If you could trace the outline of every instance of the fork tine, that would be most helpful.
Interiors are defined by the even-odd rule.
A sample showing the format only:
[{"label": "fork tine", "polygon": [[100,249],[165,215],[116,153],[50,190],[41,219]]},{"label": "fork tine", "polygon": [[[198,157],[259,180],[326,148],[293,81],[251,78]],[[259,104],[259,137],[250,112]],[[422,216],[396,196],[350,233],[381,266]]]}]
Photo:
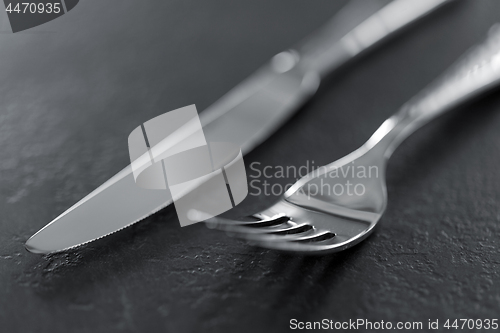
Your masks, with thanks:
[{"label": "fork tine", "polygon": [[335,237],[335,235],[328,231],[319,231],[311,226],[311,228],[302,232],[298,233],[288,234],[269,234],[271,233],[263,234],[235,234],[236,237],[244,239],[248,241],[254,241],[259,242],[263,241],[267,242],[270,241],[285,241],[308,242],[315,242],[327,240],[331,238]]},{"label": "fork tine", "polygon": [[301,223],[303,224],[297,224],[297,225],[286,228],[275,230],[261,229],[257,229],[263,233],[265,233],[275,235],[287,235],[301,233],[308,231],[313,229],[313,228],[310,224],[306,223]]},{"label": "fork tine", "polygon": [[322,231],[314,234],[295,238],[296,239],[291,239],[291,241],[298,242],[305,242],[303,243],[312,242],[318,242],[328,240],[333,238],[337,235],[329,231]]},{"label": "fork tine", "polygon": [[[253,228],[272,227],[276,227],[285,224],[291,219],[283,214],[279,214],[270,218],[264,218],[260,220],[254,221],[240,221],[228,219],[220,217],[215,217],[205,220],[206,225],[210,228],[217,228],[221,229],[221,227],[244,227]],[[253,218],[259,218],[258,215],[254,215]]]},{"label": "fork tine", "polygon": [[301,233],[314,229],[311,225],[307,223],[297,224],[292,222],[288,222],[282,224],[278,226],[268,227],[254,228],[256,227],[238,226],[239,225],[234,226],[229,224],[224,224],[217,226],[217,228],[231,233],[237,234],[243,236],[240,238],[245,238],[245,235],[287,235]]},{"label": "fork tine", "polygon": [[292,225],[288,227],[277,229],[248,229],[244,227],[239,227],[232,229],[225,230],[231,234],[229,235],[235,237],[247,240],[251,240],[251,239],[259,241],[259,240],[280,239],[293,239],[298,238],[305,234],[310,234],[314,229],[310,224],[305,223],[297,225]]}]

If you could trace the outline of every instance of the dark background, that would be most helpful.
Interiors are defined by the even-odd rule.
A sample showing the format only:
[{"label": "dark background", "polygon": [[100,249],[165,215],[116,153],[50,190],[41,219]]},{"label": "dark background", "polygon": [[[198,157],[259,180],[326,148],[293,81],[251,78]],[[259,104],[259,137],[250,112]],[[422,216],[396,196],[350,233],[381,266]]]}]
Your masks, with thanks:
[{"label": "dark background", "polygon": [[[463,318],[498,318],[500,311],[500,170],[500,100],[498,92],[438,119],[409,138],[393,156],[388,169],[389,206],[375,233],[360,245],[342,253],[320,257],[291,256],[252,247],[199,224],[181,229],[172,206],[129,228],[104,239],[66,253],[50,256],[32,255],[22,245],[36,231],[125,166],[128,161],[127,136],[139,124],[159,114],[194,103],[201,111],[276,53],[288,47],[316,29],[337,11],[343,1],[254,0],[250,1],[181,1],[83,0],[70,13],[41,26],[12,35],[3,11],[0,19],[0,332],[135,332],[156,331],[181,332],[288,332],[289,320],[343,320],[363,318],[373,321],[421,321]],[[308,159],[318,165],[329,163],[360,146],[381,123],[467,49],[484,37],[489,27],[500,18],[500,1],[470,0],[448,5],[389,43],[324,82],[315,98],[264,144],[245,158],[247,165],[258,160],[263,165],[304,165]],[[250,196],[235,214],[249,214],[268,206],[275,198]]]}]

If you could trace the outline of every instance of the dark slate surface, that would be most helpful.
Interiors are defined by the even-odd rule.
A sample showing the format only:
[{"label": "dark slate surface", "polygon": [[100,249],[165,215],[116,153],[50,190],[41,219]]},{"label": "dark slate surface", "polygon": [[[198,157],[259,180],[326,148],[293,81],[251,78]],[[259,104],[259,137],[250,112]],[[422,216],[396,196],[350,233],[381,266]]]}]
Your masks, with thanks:
[{"label": "dark slate surface", "polygon": [[[288,332],[289,320],[348,319],[364,318],[374,321],[423,321],[452,318],[496,318],[500,312],[500,211],[498,205],[500,198],[500,100],[498,92],[441,118],[413,135],[394,155],[388,170],[389,207],[376,233],[360,245],[343,253],[321,257],[290,256],[255,248],[199,225],[181,228],[171,207],[121,232],[68,253],[46,257],[27,253],[22,246],[28,237],[76,201],[101,184],[128,163],[127,136],[135,126],[157,115],[195,102],[201,111],[273,55],[313,31],[337,10],[341,1],[168,1],[94,0],[81,2],[69,14],[25,33],[10,34],[4,20],[0,28],[0,181],[0,330],[4,332],[137,332],[144,331],[193,332]],[[317,96],[267,142],[245,158],[248,164],[258,161],[265,165],[303,166],[308,159],[318,165],[328,163],[360,146],[386,117],[449,65],[460,54],[483,37],[490,25],[500,18],[500,2],[483,0],[454,3],[391,43],[324,83]],[[235,214],[248,214],[262,208],[277,198],[249,197]],[[294,180],[278,179],[282,184]]]}]

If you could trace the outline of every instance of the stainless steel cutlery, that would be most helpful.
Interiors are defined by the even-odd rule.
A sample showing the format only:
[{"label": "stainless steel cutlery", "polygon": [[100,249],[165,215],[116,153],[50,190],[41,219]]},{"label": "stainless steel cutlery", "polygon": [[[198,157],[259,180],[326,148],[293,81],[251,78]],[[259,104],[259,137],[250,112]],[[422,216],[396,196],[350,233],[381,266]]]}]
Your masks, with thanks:
[{"label": "stainless steel cutlery", "polygon": [[[295,48],[278,54],[267,64],[203,112],[200,117],[207,140],[231,142],[240,146],[245,154],[267,138],[279,127],[308,99],[313,95],[323,77],[371,48],[413,22],[429,13],[450,0],[397,0],[390,2],[386,0],[355,0],[350,2],[325,27]],[[103,237],[135,223],[172,203],[172,199],[168,191],[154,191],[140,188],[135,183],[131,167],[128,166],[105,183],[61,214],[30,238],[26,243],[26,248],[33,253],[48,253],[62,251]]]}]

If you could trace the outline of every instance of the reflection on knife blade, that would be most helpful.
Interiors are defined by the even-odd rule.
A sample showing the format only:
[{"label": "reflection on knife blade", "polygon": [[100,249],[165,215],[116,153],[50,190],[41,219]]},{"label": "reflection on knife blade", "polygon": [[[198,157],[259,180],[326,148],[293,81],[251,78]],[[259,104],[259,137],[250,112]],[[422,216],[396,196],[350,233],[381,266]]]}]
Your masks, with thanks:
[{"label": "reflection on knife blade", "polygon": [[[279,127],[316,91],[321,78],[360,54],[378,44],[411,23],[422,17],[450,0],[397,0],[390,2],[386,0],[356,0],[350,2],[322,29],[293,50],[280,53],[254,74],[229,92],[199,115],[208,141],[222,141],[231,142],[242,147],[242,152],[247,153],[270,136]],[[52,253],[78,246],[113,233],[147,217],[173,202],[169,191],[152,191],[138,187],[134,180],[131,167],[128,166],[40,230],[26,242],[26,248],[33,253]]]}]

